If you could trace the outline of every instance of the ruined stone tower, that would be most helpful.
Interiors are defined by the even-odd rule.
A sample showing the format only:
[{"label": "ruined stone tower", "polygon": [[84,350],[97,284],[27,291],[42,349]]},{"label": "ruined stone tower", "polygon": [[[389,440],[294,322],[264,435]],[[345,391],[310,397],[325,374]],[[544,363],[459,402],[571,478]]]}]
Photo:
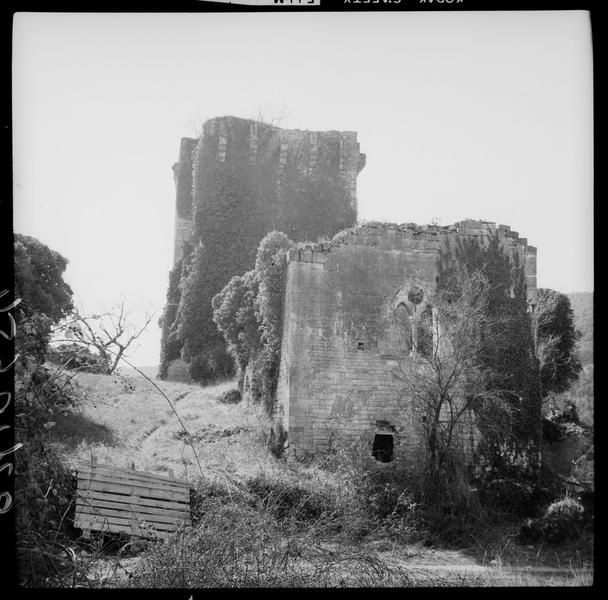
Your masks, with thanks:
[{"label": "ruined stone tower", "polygon": [[[202,134],[198,139],[182,138],[178,161],[173,167],[176,190],[174,264],[183,258],[184,246],[192,241],[195,206],[204,207],[205,187],[193,188],[194,179],[201,176],[204,170],[222,172],[227,165],[245,163],[242,178],[265,178],[264,187],[271,192],[266,212],[269,225],[286,221],[284,213],[288,212],[290,202],[289,193],[294,185],[325,178],[329,184],[344,191],[348,200],[347,206],[352,212],[350,219],[331,233],[355,224],[357,211],[356,178],[365,163],[365,155],[360,153],[356,132],[319,132],[284,129],[265,123],[233,117],[219,117],[205,121]],[[318,199],[330,212],[332,203],[341,199],[321,194]],[[297,224],[293,223],[289,229],[297,229]],[[207,162],[201,165],[204,156]]]},{"label": "ruined stone tower", "polygon": [[[365,155],[360,153],[356,132],[288,130],[256,121],[227,116],[210,119],[204,123],[199,139],[183,138],[180,145],[179,161],[173,167],[176,189],[174,265],[163,323],[161,377],[168,375],[169,364],[181,356],[189,363],[198,361],[221,371],[219,365],[224,343],[212,320],[211,300],[234,275],[239,275],[253,267],[257,247],[262,238],[272,230],[282,231],[295,242],[330,237],[339,231],[355,225],[357,217],[356,178],[365,163]],[[191,367],[191,375],[196,379],[205,379],[196,375]]]},{"label": "ruined stone tower", "polygon": [[464,221],[448,227],[386,224],[382,223],[362,225],[340,233],[330,243],[296,246],[287,253],[285,301],[279,377],[273,417],[273,434],[286,437],[290,450],[298,456],[326,452],[333,438],[353,444],[364,442],[368,456],[383,444],[390,448],[390,459],[412,467],[422,461],[421,423],[416,422],[403,394],[402,384],[393,374],[402,361],[407,361],[411,348],[403,345],[403,335],[395,335],[395,315],[401,310],[412,316],[423,310],[437,288],[441,254],[461,244],[478,244],[486,248],[493,238],[510,263],[522,267],[527,302],[530,312],[536,303],[536,249],[507,226],[481,221]]}]

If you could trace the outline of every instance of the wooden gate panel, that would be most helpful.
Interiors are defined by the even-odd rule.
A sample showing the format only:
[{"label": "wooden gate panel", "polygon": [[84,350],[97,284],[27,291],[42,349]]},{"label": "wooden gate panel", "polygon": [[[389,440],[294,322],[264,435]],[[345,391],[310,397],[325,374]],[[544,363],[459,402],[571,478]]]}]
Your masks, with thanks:
[{"label": "wooden gate panel", "polygon": [[187,483],[169,477],[127,469],[93,464],[80,466],[77,475],[78,479],[75,526],[86,532],[93,530],[130,534],[134,536],[149,538],[154,536],[167,537],[184,524],[190,524],[190,491]]}]

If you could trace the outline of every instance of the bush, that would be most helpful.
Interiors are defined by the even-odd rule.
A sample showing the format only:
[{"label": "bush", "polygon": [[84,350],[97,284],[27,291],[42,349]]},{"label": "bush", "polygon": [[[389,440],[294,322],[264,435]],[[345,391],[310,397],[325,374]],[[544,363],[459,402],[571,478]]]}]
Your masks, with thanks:
[{"label": "bush", "polygon": [[[250,481],[247,490],[229,490],[218,485],[206,483],[197,490],[196,526],[191,530],[179,532],[164,543],[155,544],[139,561],[129,585],[135,587],[172,588],[235,587],[287,587],[407,585],[410,579],[402,570],[390,568],[377,559],[362,551],[349,549],[341,545],[329,549],[314,538],[318,528],[310,526],[304,532],[285,526],[285,519],[289,520],[294,511],[303,518],[316,519],[327,499],[306,492],[302,487],[282,481],[272,481],[261,476]],[[282,509],[284,517],[279,518]]]},{"label": "bush", "polygon": [[530,519],[520,528],[519,539],[524,543],[546,541],[553,544],[557,544],[570,539],[577,539],[583,530],[585,509],[579,500],[566,495],[565,497],[549,505],[542,516],[537,519]]},{"label": "bush", "polygon": [[237,404],[241,402],[241,392],[237,389],[233,389],[224,393],[219,399],[220,402],[226,404]]},{"label": "bush", "polygon": [[289,518],[299,522],[315,521],[323,517],[330,517],[336,514],[337,508],[330,495],[300,484],[284,479],[270,479],[261,473],[247,482],[247,488],[253,495],[261,501],[262,506],[272,511],[277,519],[285,519]]},{"label": "bush", "polygon": [[74,510],[75,479],[51,449],[49,443],[49,431],[55,424],[56,415],[74,403],[74,392],[68,379],[59,372],[52,373],[43,365],[49,329],[49,318],[38,313],[27,318],[23,312],[17,329],[16,346],[18,359],[15,365],[15,417],[16,442],[24,444],[15,455],[15,482],[17,557],[20,584],[28,586],[64,585],[72,566],[69,557],[62,549],[62,540],[70,535],[69,516]]},{"label": "bush", "polygon": [[21,308],[28,317],[37,314],[44,314],[55,323],[68,315],[73,306],[72,299],[73,292],[70,287],[63,279],[63,275],[68,263],[67,259],[35,238],[15,233],[14,239],[15,291],[15,297],[21,298]]},{"label": "bush", "polygon": [[192,380],[201,382],[203,381],[210,382],[233,375],[233,363],[231,357],[223,348],[217,347],[193,356],[188,366],[188,373]]},{"label": "bush", "polygon": [[246,392],[245,373],[249,373],[250,382],[255,389],[251,396],[262,401],[268,413],[272,412],[279,370],[283,307],[285,286],[285,253],[293,243],[284,233],[273,231],[264,237],[257,250],[255,268],[241,276],[235,276],[228,283],[212,300],[214,321],[225,340],[227,347],[237,366],[239,383],[242,392]]},{"label": "bush", "polygon": [[495,512],[507,513],[520,516],[529,516],[536,513],[538,506],[538,492],[535,486],[530,482],[524,479],[518,479],[511,477],[503,477],[484,482],[479,485],[479,499],[482,505]]},{"label": "bush", "polygon": [[51,347],[47,353],[47,358],[50,362],[68,369],[92,373],[107,373],[110,367],[108,360],[98,354],[93,354],[87,347],[74,343],[72,344],[62,344],[56,347]]}]

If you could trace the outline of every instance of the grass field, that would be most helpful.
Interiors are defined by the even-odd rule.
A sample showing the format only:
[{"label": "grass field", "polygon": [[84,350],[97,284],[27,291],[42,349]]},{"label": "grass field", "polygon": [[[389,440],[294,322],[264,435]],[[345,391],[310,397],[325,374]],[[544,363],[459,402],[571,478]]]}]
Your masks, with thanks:
[{"label": "grass field", "polygon": [[[175,476],[188,482],[201,493],[200,519],[192,529],[163,546],[129,558],[116,569],[118,558],[106,556],[90,571],[96,585],[175,586],[179,587],[279,585],[283,586],[346,585],[380,586],[591,585],[590,554],[574,545],[562,548],[520,546],[515,541],[516,526],[495,529],[482,538],[464,538],[458,548],[446,548],[413,530],[408,534],[409,521],[373,521],[362,511],[354,476],[364,477],[352,471],[326,470],[316,463],[307,466],[275,459],[266,448],[265,438],[269,425],[258,407],[220,402],[221,395],[235,386],[232,380],[207,387],[156,381],[167,399],[145,378],[131,371],[112,376],[81,374],[75,376],[81,399],[73,409],[60,416],[50,434],[53,445],[71,467],[95,455],[98,463],[163,473],[173,470]],[[209,565],[222,565],[221,573],[214,568]]]}]

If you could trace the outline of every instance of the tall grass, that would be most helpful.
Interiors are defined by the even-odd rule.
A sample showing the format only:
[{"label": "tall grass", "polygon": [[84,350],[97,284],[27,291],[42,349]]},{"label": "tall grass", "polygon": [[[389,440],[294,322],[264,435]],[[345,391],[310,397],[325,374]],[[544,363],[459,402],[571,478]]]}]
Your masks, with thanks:
[{"label": "tall grass", "polygon": [[[319,506],[312,508],[302,498],[286,500],[283,494],[277,494],[275,489],[261,489],[259,480],[253,480],[247,489],[229,493],[214,486],[199,492],[204,496],[200,502],[197,523],[192,529],[181,531],[166,542],[159,542],[144,556],[130,582],[133,587],[178,587],[183,588],[224,587],[305,587],[410,585],[410,578],[403,568],[390,567],[371,552],[343,544],[325,542],[326,528],[322,518],[323,509]],[[302,528],[303,519],[308,524]]]},{"label": "tall grass", "polygon": [[[145,550],[136,557],[128,555],[135,545],[123,538],[111,553],[100,539],[89,545],[77,539],[67,545],[75,550],[74,562],[63,552],[69,585],[99,587],[265,587],[501,585],[500,581],[509,581],[516,585],[532,585],[542,579],[533,573],[513,573],[507,566],[529,567],[517,561],[515,534],[503,535],[470,492],[468,481],[446,481],[446,492],[426,488],[424,478],[393,469],[369,470],[368,447],[346,453],[337,445],[328,456],[304,463],[275,459],[265,446],[269,423],[260,410],[247,404],[224,404],[219,398],[234,385],[230,382],[204,388],[159,382],[175,409],[170,411],[164,398],[139,377],[124,381],[103,376],[84,375],[79,379],[87,394],[81,417],[74,418],[64,427],[57,423],[58,443],[71,458],[93,450],[100,461],[118,465],[136,459],[137,467],[155,470],[183,465],[182,477],[191,484],[193,522],[166,541],[137,542]],[[443,571],[425,572],[408,564],[401,549],[415,545],[424,554],[423,542],[440,547],[448,541],[477,546],[476,557],[488,571],[447,574]],[[584,582],[587,575],[577,568],[568,580]],[[69,428],[86,427],[86,441]],[[189,442],[194,446],[202,467],[198,470]],[[188,434],[175,418],[176,410]],[[540,557],[534,565],[543,566]]]}]

